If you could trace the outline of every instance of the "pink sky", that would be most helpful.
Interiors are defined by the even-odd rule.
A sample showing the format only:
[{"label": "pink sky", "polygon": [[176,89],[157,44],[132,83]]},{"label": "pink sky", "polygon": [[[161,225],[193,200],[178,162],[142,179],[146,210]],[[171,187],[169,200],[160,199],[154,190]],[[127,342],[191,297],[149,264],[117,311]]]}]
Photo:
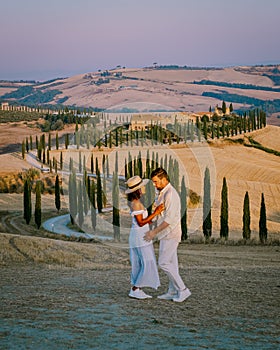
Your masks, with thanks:
[{"label": "pink sky", "polygon": [[143,0],[139,1],[129,0],[50,0],[46,1],[30,0],[4,0],[1,4],[1,15],[0,28],[1,36],[0,79],[30,79],[43,80],[80,74],[101,69],[109,69],[119,65],[127,67],[140,67],[149,66],[156,62],[160,64],[173,64],[193,66],[223,66],[280,63],[280,48],[279,44],[280,26],[280,0],[238,0],[233,1],[217,0]]}]

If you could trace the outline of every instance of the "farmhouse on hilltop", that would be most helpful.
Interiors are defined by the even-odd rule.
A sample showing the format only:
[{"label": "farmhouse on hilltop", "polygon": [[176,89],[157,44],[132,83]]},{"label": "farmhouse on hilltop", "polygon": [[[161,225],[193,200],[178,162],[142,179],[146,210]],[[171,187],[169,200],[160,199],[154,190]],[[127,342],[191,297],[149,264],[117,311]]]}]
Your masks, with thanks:
[{"label": "farmhouse on hilltop", "polygon": [[177,122],[184,124],[190,121],[195,122],[198,115],[196,114],[184,112],[176,112],[178,113],[159,114],[161,115],[149,114],[134,114],[131,118],[129,129],[135,131],[147,130],[153,125],[160,125],[166,130],[168,124],[174,124],[176,118]]}]

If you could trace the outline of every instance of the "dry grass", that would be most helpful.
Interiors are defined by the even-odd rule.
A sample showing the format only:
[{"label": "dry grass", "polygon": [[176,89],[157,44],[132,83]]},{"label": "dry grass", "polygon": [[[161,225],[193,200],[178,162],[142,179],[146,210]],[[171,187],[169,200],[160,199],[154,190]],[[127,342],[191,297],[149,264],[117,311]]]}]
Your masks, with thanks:
[{"label": "dry grass", "polygon": [[[67,103],[70,105],[82,105],[86,107],[93,105],[100,108],[109,108],[120,105],[125,105],[132,108],[137,105],[138,109],[144,111],[147,104],[156,104],[172,108],[176,110],[196,111],[208,111],[210,106],[221,105],[221,100],[201,95],[204,91],[213,92],[217,92],[217,86],[206,85],[206,86],[193,84],[193,81],[207,80],[234,83],[258,85],[272,87],[273,83],[268,77],[264,76],[265,71],[253,72],[249,69],[238,70],[233,67],[217,70],[160,70],[142,69],[138,68],[134,69],[126,69],[122,70],[123,75],[131,79],[123,79],[121,80],[110,77],[110,83],[97,86],[91,82],[99,79],[93,71],[92,75],[92,79],[85,78],[83,74],[71,77],[62,81],[64,83],[58,87],[62,93],[59,98],[66,96],[68,97]],[[233,94],[244,95],[264,100],[279,99],[280,93],[276,92],[222,87],[222,90]],[[234,103],[234,109],[244,107],[243,104]]]},{"label": "dry grass", "polygon": [[121,250],[114,251],[112,248],[104,246],[100,244],[91,244],[61,241],[45,238],[0,233],[1,248],[0,249],[0,265],[5,265],[13,263],[42,263],[46,264],[80,268],[90,267],[99,268],[108,268],[114,265],[114,267],[121,265],[125,266],[129,264],[128,255],[127,251]]},{"label": "dry grass", "polygon": [[[267,212],[267,225],[270,239],[279,239],[280,231],[280,189],[279,180],[280,176],[279,157],[257,149],[244,147],[242,143],[219,139],[211,142],[207,148],[207,152],[211,154],[213,168],[216,174],[211,179],[213,206],[212,205],[213,238],[219,238],[221,191],[223,177],[227,179],[229,206],[229,238],[237,240],[242,238],[242,210],[245,193],[248,190],[250,199],[252,239],[258,239],[258,226],[260,207],[261,193],[264,193]],[[173,155],[179,159],[183,165],[188,178],[188,187],[199,196],[203,197],[203,181],[205,165],[203,159],[201,168],[193,148],[182,145],[173,145],[170,149]],[[263,145],[276,150],[280,150],[280,127],[269,126],[266,128],[250,133],[252,137]],[[198,212],[201,208],[201,201],[196,208],[189,206],[188,217],[189,234],[191,238],[202,235],[202,214]],[[13,203],[11,210],[19,210],[22,206],[22,197],[18,202],[12,194],[6,198],[0,196],[0,209],[5,211],[7,206]],[[140,150],[145,157],[148,147],[135,147],[131,152],[137,155]],[[127,157],[127,149],[118,149],[120,161]],[[114,150],[106,151],[111,162],[110,171],[112,171],[114,164],[114,156],[110,157],[110,152],[114,155]],[[10,169],[10,163],[3,162],[1,169],[4,174]],[[93,154],[101,161],[103,152],[98,151]],[[50,205],[45,205],[54,208],[54,199],[49,197]],[[52,151],[52,156],[59,157],[60,152]],[[233,140],[242,139],[244,135],[237,135]],[[15,163],[18,167],[19,160],[15,158]],[[193,222],[196,214],[198,221]],[[119,169],[124,169],[121,163]],[[191,227],[195,227],[194,233]]]}]

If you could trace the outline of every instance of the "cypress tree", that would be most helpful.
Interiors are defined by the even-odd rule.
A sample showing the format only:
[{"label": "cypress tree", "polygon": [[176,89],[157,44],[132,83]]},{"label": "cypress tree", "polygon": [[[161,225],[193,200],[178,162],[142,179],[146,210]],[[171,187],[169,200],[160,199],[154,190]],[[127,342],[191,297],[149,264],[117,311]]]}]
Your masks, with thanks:
[{"label": "cypress tree", "polygon": [[109,163],[109,158],[107,154],[106,156],[106,175],[108,179],[110,174]]},{"label": "cypress tree", "polygon": [[128,170],[127,161],[125,157],[124,171],[125,180],[129,179],[128,178]]},{"label": "cypress tree", "polygon": [[118,241],[120,240],[120,222],[119,203],[119,183],[118,174],[114,172],[113,177],[113,191],[112,195],[113,201],[113,219],[112,224],[113,222],[114,235],[114,239]]},{"label": "cypress tree", "polygon": [[223,181],[223,185],[221,195],[221,205],[220,224],[220,237],[223,238],[228,239],[228,234],[229,230],[228,223],[228,191],[227,186],[226,179],[224,176]]},{"label": "cypress tree", "polygon": [[211,208],[211,195],[210,174],[209,169],[210,168],[206,167],[204,175],[204,186],[203,207],[203,233],[206,239],[210,238],[212,234],[212,229]]},{"label": "cypress tree", "polygon": [[259,238],[261,242],[261,243],[265,243],[267,239],[267,230],[266,213],[266,209],[264,195],[262,192],[261,199],[260,217],[259,222]]},{"label": "cypress tree", "polygon": [[181,238],[183,241],[187,239],[188,238],[187,229],[187,192],[185,184],[184,176],[183,175],[181,182],[181,192],[180,196],[181,200]]},{"label": "cypress tree", "polygon": [[[170,182],[174,185],[174,171],[173,173],[174,167],[174,162],[172,157],[170,154],[169,159],[168,169],[167,172],[170,178]],[[153,167],[152,169],[154,169]]]},{"label": "cypress tree", "polygon": [[69,164],[69,170],[71,174],[74,170],[74,166],[73,159],[74,158],[70,157]]},{"label": "cypress tree", "polygon": [[60,188],[59,177],[60,176],[56,175],[55,186],[55,205],[58,212],[59,212],[59,211],[61,207],[60,192]]},{"label": "cypress tree", "polygon": [[29,150],[29,144],[28,137],[26,137],[26,151],[28,154]]},{"label": "cypress tree", "polygon": [[250,223],[250,211],[249,196],[248,191],[246,191],[244,199],[243,208],[243,239],[250,239],[251,234]]},{"label": "cypress tree", "polygon": [[105,154],[103,154],[102,157],[102,171],[104,177],[105,175],[105,171],[106,173],[105,168]]},{"label": "cypress tree", "polygon": [[164,167],[162,168],[167,169],[167,161],[168,161],[167,157],[167,153],[165,153],[164,162]]},{"label": "cypress tree", "polygon": [[191,122],[191,142],[195,141],[194,140],[194,124],[192,120]]},{"label": "cypress tree", "polygon": [[22,143],[22,158],[25,159],[25,144],[23,140]]},{"label": "cypress tree", "polygon": [[201,142],[201,124],[199,120],[198,122],[197,133],[198,141]]},{"label": "cypress tree", "polygon": [[48,148],[46,153],[47,155],[46,163],[49,165],[50,163],[50,155],[49,150]]},{"label": "cypress tree", "polygon": [[65,148],[67,151],[69,144],[69,136],[68,132],[65,136]]},{"label": "cypress tree", "polygon": [[208,123],[206,119],[207,118],[204,118],[203,123],[203,134],[206,141],[208,137]]},{"label": "cypress tree", "polygon": [[103,208],[102,190],[101,178],[99,169],[95,170],[98,172],[96,173],[97,179],[97,208],[99,213],[101,213]]},{"label": "cypress tree", "polygon": [[82,173],[82,160],[81,151],[79,151],[79,173]]},{"label": "cypress tree", "polygon": [[116,152],[115,155],[115,173],[118,174],[118,152]]},{"label": "cypress tree", "polygon": [[226,134],[228,138],[230,134],[230,128],[229,124],[226,124]]},{"label": "cypress tree", "polygon": [[45,142],[45,134],[42,134],[40,138],[41,139],[40,142],[43,150],[45,150],[46,147]]},{"label": "cypress tree", "polygon": [[216,130],[214,128],[214,124],[212,121],[211,128],[211,137],[213,140],[215,136],[214,132]]},{"label": "cypress tree", "polygon": [[115,131],[115,145],[117,148],[119,143],[118,140],[118,128],[116,128]]},{"label": "cypress tree", "polygon": [[150,178],[151,170],[150,162],[149,149],[147,150],[146,159],[146,174],[145,176],[146,178]]},{"label": "cypress tree", "polygon": [[80,147],[80,142],[81,144],[80,138],[81,140],[81,135],[80,131],[79,131],[75,133],[75,138],[77,149],[81,148]]},{"label": "cypress tree", "polygon": [[137,166],[139,175],[142,179],[143,174],[142,161],[141,156],[141,154],[140,150],[138,155],[137,162]]},{"label": "cypress tree", "polygon": [[99,169],[98,158],[96,157],[95,161],[96,165],[95,163],[95,168],[96,176]]},{"label": "cypress tree", "polygon": [[94,165],[93,154],[91,154],[91,171],[92,175],[94,171]]},{"label": "cypress tree", "polygon": [[156,168],[159,167],[159,156],[157,151],[156,153],[155,162],[155,166]]},{"label": "cypress tree", "polygon": [[53,162],[55,170],[55,172],[56,174],[58,169],[57,166],[57,162],[56,158],[53,158]]},{"label": "cypress tree", "polygon": [[102,184],[103,182],[102,188],[103,186],[103,207],[106,207],[107,203],[107,189],[106,178],[105,173],[103,173]]},{"label": "cypress tree", "polygon": [[178,193],[179,191],[179,164],[177,160],[175,158],[174,162],[173,173],[173,185],[175,189],[176,189]]},{"label": "cypress tree", "polygon": [[58,150],[59,149],[59,145],[58,132],[56,134],[56,149]]},{"label": "cypress tree", "polygon": [[32,137],[30,134],[30,150],[33,150],[33,144]]},{"label": "cypress tree", "polygon": [[223,120],[222,125],[222,136],[224,139],[225,135],[225,123]]},{"label": "cypress tree", "polygon": [[95,183],[93,178],[92,177],[91,184],[90,194],[91,210],[91,221],[93,230],[95,231],[96,227],[96,212],[95,195]]},{"label": "cypress tree", "polygon": [[71,221],[72,225],[74,223],[77,213],[77,192],[76,175],[74,171],[72,172],[74,173],[70,174],[69,181],[69,205]]},{"label": "cypress tree", "polygon": [[133,176],[133,164],[132,157],[129,151],[128,156],[127,172],[127,177],[129,178]]},{"label": "cypress tree", "polygon": [[88,211],[88,191],[87,193],[88,185],[88,179],[87,172],[88,171],[84,170],[84,175],[82,183],[82,189],[84,210],[85,215],[87,215]]},{"label": "cypress tree", "polygon": [[60,170],[64,169],[63,168],[63,155],[61,151],[60,153]]},{"label": "cypress tree", "polygon": [[24,183],[24,200],[23,204],[24,212],[24,218],[26,222],[26,224],[29,224],[31,219],[32,212],[31,195],[31,186],[29,178],[27,178]]},{"label": "cypress tree", "polygon": [[133,171],[134,175],[139,175],[138,172],[137,161],[136,157],[134,157],[133,164]]},{"label": "cypress tree", "polygon": [[83,200],[83,185],[81,180],[79,180],[78,185],[78,223],[80,228],[82,228],[82,227],[84,220]]},{"label": "cypress tree", "polygon": [[36,184],[35,191],[36,195],[35,206],[35,212],[34,214],[35,218],[35,222],[37,226],[38,230],[40,228],[41,224],[41,181],[37,181]]},{"label": "cypress tree", "polygon": [[235,130],[233,131],[235,131],[235,135],[239,134],[238,133],[238,127],[237,120],[235,117],[234,122],[234,126]]},{"label": "cypress tree", "polygon": [[217,135],[217,139],[221,138],[220,137],[220,127],[218,123],[217,125],[216,133]]},{"label": "cypress tree", "polygon": [[111,150],[112,146],[112,134],[110,130],[109,135],[109,147]]},{"label": "cypress tree", "polygon": [[222,103],[222,110],[223,114],[226,114],[226,104],[224,100]]},{"label": "cypress tree", "polygon": [[48,139],[48,149],[51,150],[51,135],[49,132]]}]

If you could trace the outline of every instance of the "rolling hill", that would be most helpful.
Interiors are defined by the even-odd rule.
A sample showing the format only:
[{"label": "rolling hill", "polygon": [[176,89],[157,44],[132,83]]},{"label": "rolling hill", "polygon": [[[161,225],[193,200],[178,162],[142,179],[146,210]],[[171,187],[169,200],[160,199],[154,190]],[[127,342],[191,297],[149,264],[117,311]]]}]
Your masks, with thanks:
[{"label": "rolling hill", "polygon": [[98,110],[106,110],[124,112],[164,111],[175,110],[197,112],[209,111],[209,107],[213,108],[224,100],[227,104],[232,103],[235,111],[240,111],[254,107],[264,109],[269,116],[268,124],[280,125],[280,65],[271,65],[269,66],[260,66],[217,68],[211,68],[168,66],[160,66],[144,68],[122,68],[118,67],[110,70],[86,73],[66,78],[59,78],[44,82],[0,82],[0,101],[6,101],[26,105],[72,106],[77,108],[90,108]]}]

